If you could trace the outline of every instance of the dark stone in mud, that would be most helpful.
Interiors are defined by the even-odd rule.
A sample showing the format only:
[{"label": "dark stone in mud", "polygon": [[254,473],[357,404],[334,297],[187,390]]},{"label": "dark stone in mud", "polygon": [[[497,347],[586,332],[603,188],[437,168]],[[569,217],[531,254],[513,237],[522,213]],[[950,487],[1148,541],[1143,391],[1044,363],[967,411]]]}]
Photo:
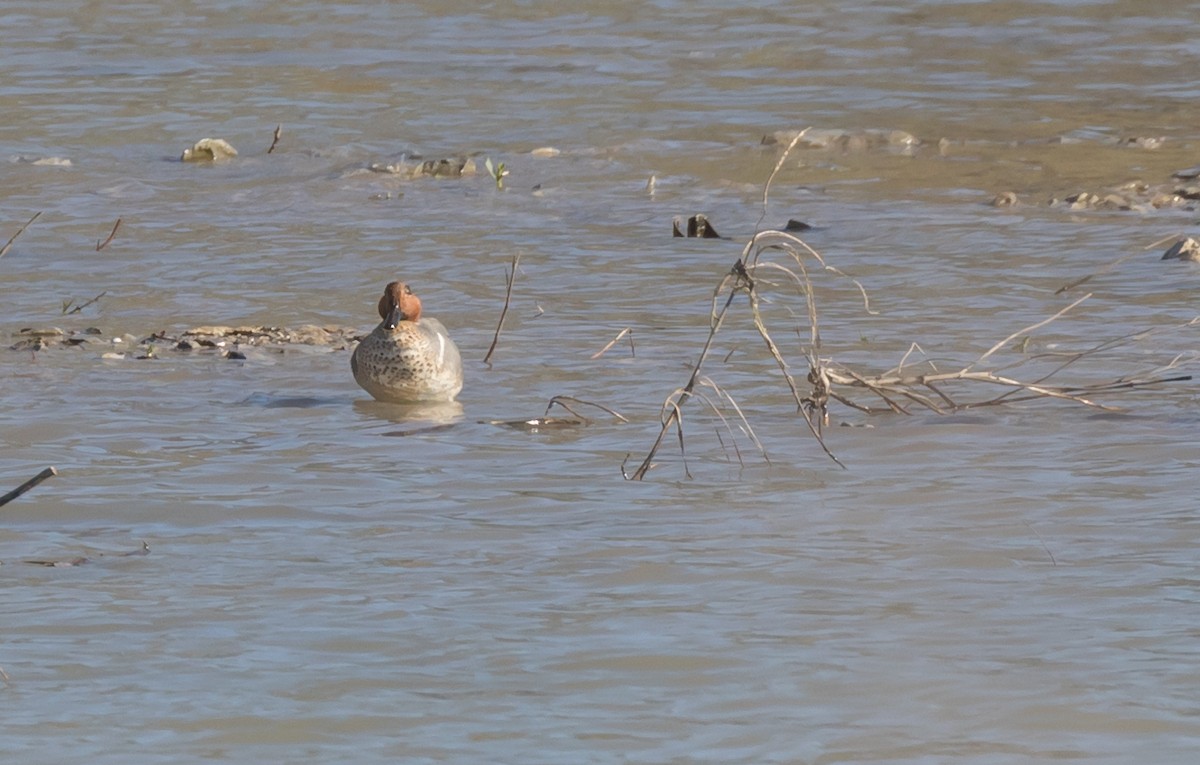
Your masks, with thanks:
[{"label": "dark stone in mud", "polygon": [[805,231],[811,230],[813,227],[805,222],[795,219],[789,219],[783,229],[790,232]]},{"label": "dark stone in mud", "polygon": [[673,218],[673,237],[704,238],[722,238],[716,231],[705,215],[697,214],[688,218],[686,222],[686,234],[681,230],[679,217]]},{"label": "dark stone in mud", "polygon": [[1195,262],[1200,262],[1200,242],[1191,237],[1185,237],[1175,242],[1163,255],[1162,260],[1174,259],[1185,260]]}]

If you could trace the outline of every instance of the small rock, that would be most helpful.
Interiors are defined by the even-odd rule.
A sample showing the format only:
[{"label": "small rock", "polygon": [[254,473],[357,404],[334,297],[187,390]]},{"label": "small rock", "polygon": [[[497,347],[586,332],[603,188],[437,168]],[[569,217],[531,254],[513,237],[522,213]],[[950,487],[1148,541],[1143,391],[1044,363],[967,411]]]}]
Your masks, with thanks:
[{"label": "small rock", "polygon": [[1009,207],[1018,205],[1021,202],[1014,192],[1009,191],[998,194],[991,200],[989,204],[994,207]]},{"label": "small rock", "polygon": [[203,138],[192,147],[184,150],[181,156],[181,161],[212,161],[228,159],[238,155],[237,150],[225,140],[213,138]]},{"label": "small rock", "polygon": [[561,150],[553,147],[540,147],[531,151],[530,154],[535,157],[541,157],[545,158],[552,157],[556,157],[561,154]]},{"label": "small rock", "polygon": [[813,229],[811,225],[796,219],[789,219],[784,228],[785,231],[805,231]]},{"label": "small rock", "polygon": [[688,218],[686,222],[686,235],[681,228],[679,216],[673,219],[673,237],[722,238],[716,231],[705,215],[697,214]]},{"label": "small rock", "polygon": [[1172,177],[1179,180],[1192,180],[1200,177],[1200,165],[1177,171],[1172,173]]},{"label": "small rock", "polygon": [[13,336],[20,337],[51,338],[60,338],[65,334],[63,330],[56,327],[34,328],[27,327],[19,330]]},{"label": "small rock", "polygon": [[1200,200],[1200,185],[1188,185],[1190,186],[1181,187],[1174,190],[1175,194],[1185,199],[1194,200]]},{"label": "small rock", "polygon": [[1194,262],[1200,262],[1200,242],[1191,237],[1185,237],[1175,242],[1163,255],[1162,260],[1173,259],[1186,260]]},{"label": "small rock", "polygon": [[1151,150],[1160,148],[1167,138],[1163,137],[1131,137],[1123,140],[1122,142],[1124,145]]},{"label": "small rock", "polygon": [[1097,206],[1109,209],[1130,210],[1131,208],[1129,201],[1123,197],[1117,194],[1109,194],[1097,202]]},{"label": "small rock", "polygon": [[1064,201],[1069,205],[1070,209],[1075,210],[1087,209],[1096,205],[1101,200],[1097,195],[1086,192],[1080,192],[1075,194],[1065,197]]}]

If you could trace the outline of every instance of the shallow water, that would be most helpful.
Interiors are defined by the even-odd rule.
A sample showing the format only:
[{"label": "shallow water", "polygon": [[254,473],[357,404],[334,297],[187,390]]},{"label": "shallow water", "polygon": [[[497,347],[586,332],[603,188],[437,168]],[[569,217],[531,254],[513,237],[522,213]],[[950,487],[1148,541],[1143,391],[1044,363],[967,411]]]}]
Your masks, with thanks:
[{"label": "shallow water", "polygon": [[[805,241],[869,291],[871,314],[848,279],[816,275],[824,355],[872,372],[926,358],[953,370],[1090,291],[1080,308],[1031,334],[1030,352],[1070,350],[1196,316],[1194,264],[1159,261],[1162,238],[1195,229],[1194,206],[1076,210],[1046,203],[1084,190],[1103,196],[1134,180],[1171,190],[1170,173],[1199,163],[1196,3],[778,3],[735,9],[716,3],[287,4],[7,4],[0,15],[6,50],[0,61],[0,240],[43,211],[0,261],[0,332],[47,326],[103,331],[83,347],[0,353],[0,489],[54,464],[62,474],[0,510],[2,752],[10,761],[701,762],[1191,762],[1200,743],[1195,703],[1197,638],[1194,382],[1110,395],[1120,414],[1046,400],[954,414],[872,415],[835,407],[825,442],[847,469],[836,466],[810,437],[741,300],[729,313],[705,372],[736,400],[766,453],[696,400],[685,408],[685,455],[670,434],[645,482],[624,481],[653,444],[663,400],[686,381],[707,335],[711,295],[757,227],[806,220]],[[244,362],[159,347],[157,359],[103,359],[154,333],[205,324],[371,326],[379,288],[397,276],[411,282],[469,359],[461,411],[417,413],[368,401],[352,382],[347,350],[247,348]],[[1195,353],[1196,329],[1183,327],[1066,369],[1064,383],[1102,380]],[[804,303],[781,280],[765,292],[772,333],[801,382]],[[539,417],[557,394],[599,403],[628,417],[624,424],[588,407],[591,425],[529,432],[490,423]],[[367,166],[473,153],[481,172],[459,180],[402,179]],[[782,166],[763,212],[763,186],[782,152],[762,137],[807,127],[842,144],[797,147]],[[207,135],[230,140],[240,157],[208,166],[177,161],[182,150]],[[672,239],[671,219],[700,211],[728,240]],[[491,366],[482,365],[504,297],[504,269],[521,255],[509,314]],[[511,171],[501,191],[481,169],[486,157]],[[635,341],[590,358],[627,326]],[[1066,295],[1054,290],[1132,255]],[[999,209],[986,202],[1008,190],[1023,204]],[[899,130],[920,144],[877,143]],[[77,314],[62,309],[105,293]]]}]

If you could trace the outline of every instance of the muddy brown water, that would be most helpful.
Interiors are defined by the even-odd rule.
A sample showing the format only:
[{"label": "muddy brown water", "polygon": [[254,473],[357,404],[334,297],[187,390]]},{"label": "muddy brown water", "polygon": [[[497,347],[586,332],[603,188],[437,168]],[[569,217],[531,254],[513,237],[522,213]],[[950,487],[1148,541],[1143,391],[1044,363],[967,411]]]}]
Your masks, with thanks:
[{"label": "muddy brown water", "polygon": [[[7,347],[23,326],[102,331],[80,347],[0,353],[0,490],[53,465],[62,473],[0,511],[3,759],[30,762],[914,762],[1192,762],[1200,743],[1196,712],[1198,599],[1195,382],[1108,397],[1123,414],[1042,401],[952,415],[872,416],[837,407],[826,439],[845,471],[814,444],[739,303],[706,371],[742,408],[771,461],[695,401],[686,408],[686,467],[672,435],[644,483],[621,479],[653,443],[662,401],[686,380],[706,336],[710,296],[762,216],[762,185],[781,153],[762,137],[811,126],[830,142],[797,148],[772,186],[763,226],[807,221],[806,241],[870,291],[873,315],[844,279],[820,282],[823,354],[876,372],[895,365],[914,342],[942,368],[955,368],[1090,290],[1081,308],[1033,334],[1031,350],[1067,350],[1196,316],[1200,269],[1159,259],[1158,238],[1196,231],[1193,204],[1074,209],[1047,200],[1118,192],[1132,180],[1169,192],[1174,171],[1200,164],[1197,3],[765,3],[751,9],[720,3],[301,3],[9,4],[1,8],[0,240],[43,211],[0,262],[0,327]],[[470,358],[460,409],[418,413],[370,402],[352,383],[347,350],[246,348],[246,360],[160,348],[156,359],[108,358],[149,335],[203,325],[372,327],[378,290],[397,276],[409,280]],[[1157,335],[1064,371],[1065,382],[1115,376],[1196,352],[1195,328]],[[531,433],[486,422],[538,417],[555,394],[602,402],[631,420]],[[410,179],[366,167],[473,154],[481,172],[462,179]],[[780,287],[768,307],[776,338],[799,374],[803,303]],[[240,156],[217,164],[179,163],[180,152],[205,136],[228,139]],[[522,255],[508,320],[490,368],[482,364],[504,296],[504,269]],[[671,219],[704,212],[727,240],[672,239]],[[1132,258],[1065,296],[1055,289],[1130,254]],[[481,169],[486,157],[511,171],[501,191]],[[626,326],[636,342],[590,358]],[[62,304],[103,294],[95,304],[63,316]],[[1004,191],[1022,204],[989,206]]]}]

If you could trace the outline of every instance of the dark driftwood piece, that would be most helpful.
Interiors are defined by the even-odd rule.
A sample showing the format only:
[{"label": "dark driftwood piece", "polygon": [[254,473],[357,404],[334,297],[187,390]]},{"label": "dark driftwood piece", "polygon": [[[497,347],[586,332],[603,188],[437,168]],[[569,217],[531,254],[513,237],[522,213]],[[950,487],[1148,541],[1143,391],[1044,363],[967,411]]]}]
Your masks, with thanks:
[{"label": "dark driftwood piece", "polygon": [[281,137],[281,125],[277,125],[274,132],[273,136],[273,140],[269,148],[266,153],[269,154],[273,153]]},{"label": "dark driftwood piece", "polygon": [[108,237],[103,242],[97,241],[96,250],[98,252],[104,249],[108,244],[112,242],[121,224],[122,220],[119,216]]},{"label": "dark driftwood piece", "polygon": [[0,508],[35,487],[48,478],[58,475],[57,470],[52,466],[46,468],[33,477],[22,484],[15,489],[0,497]]}]

